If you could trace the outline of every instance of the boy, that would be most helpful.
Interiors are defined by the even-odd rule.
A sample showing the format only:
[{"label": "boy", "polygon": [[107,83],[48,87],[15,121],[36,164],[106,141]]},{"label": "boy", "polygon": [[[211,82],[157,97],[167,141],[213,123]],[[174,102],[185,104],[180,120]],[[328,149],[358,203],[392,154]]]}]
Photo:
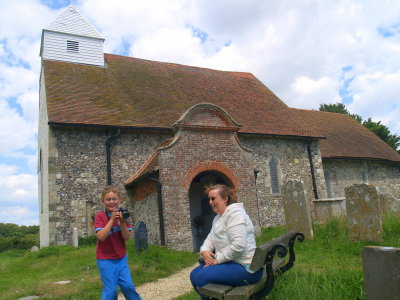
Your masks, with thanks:
[{"label": "boy", "polygon": [[95,218],[95,226],[97,235],[96,256],[97,263],[100,275],[103,285],[102,296],[102,300],[118,300],[117,289],[118,285],[127,300],[141,300],[140,296],[137,292],[133,283],[127,261],[126,248],[125,241],[130,239],[130,226],[122,216],[118,206],[121,202],[119,190],[115,187],[111,186],[106,186],[102,193],[102,202],[105,206],[105,210],[98,213]]}]

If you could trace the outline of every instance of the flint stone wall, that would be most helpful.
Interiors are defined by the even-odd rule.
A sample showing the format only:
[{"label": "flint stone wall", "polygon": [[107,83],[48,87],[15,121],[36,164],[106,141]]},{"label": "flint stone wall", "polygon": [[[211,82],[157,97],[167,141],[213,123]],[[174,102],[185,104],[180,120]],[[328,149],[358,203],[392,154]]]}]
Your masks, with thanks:
[{"label": "flint stone wall", "polygon": [[[106,151],[105,142],[114,132],[108,130],[78,129],[66,130],[61,127],[52,128],[51,132],[54,137],[54,157],[51,162],[51,171],[54,176],[54,180],[51,184],[57,192],[50,196],[49,212],[48,216],[51,240],[50,244],[55,244],[59,245],[72,244],[72,228],[77,227],[79,236],[86,236],[94,233],[93,218],[103,207],[100,200],[100,194],[102,189],[107,183]],[[272,155],[279,161],[280,181],[287,176],[299,177],[307,183],[308,189],[312,192],[312,184],[309,172],[309,163],[306,150],[307,144],[300,140],[287,141],[283,139],[261,138],[244,138],[239,139],[246,148],[253,150],[250,154],[254,167],[259,170],[258,177],[254,181],[257,185],[258,217],[263,227],[285,223],[283,210],[281,193],[277,194],[271,194],[268,161]],[[172,136],[167,133],[163,134],[158,133],[122,131],[120,136],[113,141],[111,151],[112,175],[113,183],[121,189],[123,201],[123,205],[131,211],[131,217],[130,223],[134,224],[138,221],[144,221],[148,226],[150,242],[158,242],[160,238],[158,216],[156,202],[156,195],[148,195],[144,198],[134,198],[126,193],[123,182],[132,176],[155,151],[163,142]],[[312,145],[318,175],[323,171],[317,167],[322,165],[316,143]],[[325,184],[320,185],[323,194]],[[324,178],[319,176],[319,183]],[[137,214],[136,210],[142,211]]]},{"label": "flint stone wall", "polygon": [[131,203],[132,207],[132,218],[137,221],[134,223],[141,221],[145,223],[148,231],[148,242],[152,244],[161,244],[160,236],[160,232],[159,228],[160,224],[159,219],[157,197],[157,193],[155,193],[142,200],[138,201],[133,200]]},{"label": "flint stone wall", "polygon": [[367,183],[373,184],[379,188],[380,193],[393,197],[396,199],[400,199],[400,164],[398,163],[380,161],[366,160],[336,159],[323,159],[323,166],[325,171],[330,172],[332,198],[338,198],[345,197],[345,187],[355,184],[363,183],[363,171],[367,178]]},{"label": "flint stone wall", "polygon": [[[105,142],[114,132],[107,130],[80,129],[66,130],[57,127],[51,130],[55,140],[56,155],[50,163],[51,172],[55,174],[54,180],[51,184],[57,190],[57,194],[50,195],[49,204],[49,227],[54,228],[50,233],[50,244],[63,245],[72,244],[72,228],[77,227],[79,236],[94,234],[93,221],[95,215],[105,207],[101,202],[101,191],[107,183],[106,148]],[[111,158],[113,184],[120,188],[123,201],[122,206],[127,207],[132,213],[133,207],[127,194],[123,183],[138,170],[163,141],[171,136],[167,134],[156,134],[145,132],[122,132],[120,136],[112,141]],[[135,224],[137,220],[131,218],[130,224]]]},{"label": "flint stone wall", "polygon": [[[93,220],[96,213],[103,209],[100,199],[101,190],[107,183],[106,140],[116,132],[106,129],[89,129],[52,126],[47,134],[49,141],[45,141],[43,133],[41,137],[40,147],[43,147],[43,168],[39,174],[39,182],[47,181],[40,190],[41,224],[41,246],[52,244],[61,245],[72,244],[72,231],[75,226],[81,238],[94,233]],[[289,139],[255,136],[239,135],[239,139],[244,147],[250,149],[250,169],[257,170],[257,176],[250,175],[256,187],[257,210],[258,218],[261,228],[285,223],[281,193],[271,193],[269,168],[268,163],[272,156],[278,160],[279,181],[282,183],[287,177],[301,179],[305,185],[307,201],[312,211],[314,205],[310,202],[314,199],[306,141],[299,139]],[[135,173],[162,143],[173,136],[172,131],[148,131],[122,130],[121,135],[112,141],[111,158],[113,184],[121,189],[124,206],[130,210],[132,217],[129,223],[134,224],[141,219],[148,225],[150,242],[159,241],[158,222],[155,213],[150,216],[145,213],[136,214],[132,212],[138,208],[156,212],[155,196],[149,194],[135,199],[127,194],[123,183]],[[318,194],[320,198],[327,198],[321,157],[319,149],[319,142],[312,142],[311,147]],[[382,186],[390,176],[385,174],[385,170],[394,176],[388,182],[394,185],[393,191],[399,190],[398,169],[381,164],[379,174],[383,175]],[[329,169],[340,173],[340,167],[346,168],[346,164],[340,161],[327,164]],[[343,188],[352,180],[337,181],[337,186]],[[135,201],[145,201],[136,205]],[[370,175],[370,179],[376,178]]]},{"label": "flint stone wall", "polygon": [[[256,185],[257,198],[259,203],[260,223],[261,227],[267,227],[285,223],[285,216],[282,201],[282,185],[286,178],[295,178],[303,181],[305,187],[307,204],[311,212],[314,206],[311,202],[314,198],[313,187],[307,148],[307,142],[299,139],[289,139],[266,137],[250,136],[239,136],[242,143],[245,147],[252,150],[252,154],[254,167],[257,172]],[[318,195],[326,199],[326,187],[323,174],[322,161],[318,142],[312,142],[311,148]],[[272,157],[276,158],[279,162],[279,181],[281,185],[281,193],[272,193],[269,166],[269,161]]]}]

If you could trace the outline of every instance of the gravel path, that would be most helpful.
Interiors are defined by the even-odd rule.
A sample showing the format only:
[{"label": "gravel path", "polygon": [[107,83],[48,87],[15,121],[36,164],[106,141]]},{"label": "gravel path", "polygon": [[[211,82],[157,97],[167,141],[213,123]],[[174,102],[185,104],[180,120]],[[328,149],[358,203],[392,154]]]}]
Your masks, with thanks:
[{"label": "gravel path", "polygon": [[[184,269],[174,274],[169,277],[160,279],[154,282],[144,284],[137,287],[136,288],[143,300],[170,300],[179,296],[187,293],[192,291],[192,286],[189,279],[189,275],[192,269],[198,265],[197,263],[192,266]],[[126,298],[120,293],[118,300],[122,300]]]}]

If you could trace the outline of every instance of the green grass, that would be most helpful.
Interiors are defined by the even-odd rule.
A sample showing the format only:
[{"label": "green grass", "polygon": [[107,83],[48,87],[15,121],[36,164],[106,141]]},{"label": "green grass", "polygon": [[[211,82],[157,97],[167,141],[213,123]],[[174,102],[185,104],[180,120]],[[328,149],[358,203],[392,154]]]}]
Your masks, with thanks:
[{"label": "green grass", "polygon": [[[88,246],[75,248],[68,246],[49,246],[37,252],[30,253],[13,250],[0,253],[0,299],[17,299],[21,297],[32,295],[40,296],[40,299],[84,299],[96,299],[100,298],[102,285],[98,273],[95,257],[95,246]],[[196,261],[198,254],[171,250],[161,247],[150,245],[148,250],[137,255],[135,251],[134,241],[128,241],[128,251],[129,263],[134,283],[138,285],[171,275],[181,269],[190,266]],[[64,286],[53,283],[66,280],[72,281]]]},{"label": "green grass", "polygon": [[[310,300],[365,299],[361,253],[363,247],[369,245],[400,247],[400,217],[396,215],[386,215],[383,220],[384,236],[380,243],[355,242],[349,240],[346,221],[334,219],[324,225],[314,225],[314,239],[295,243],[296,261],[292,269],[277,279],[275,287],[269,296],[270,299]],[[84,299],[99,299],[102,287],[98,273],[95,258],[95,247],[88,242],[87,246],[76,248],[65,246],[51,246],[34,253],[18,250],[12,250],[0,253],[0,299],[16,299],[30,295],[36,295],[43,299]],[[128,241],[129,264],[131,268],[133,280],[137,286],[169,275],[195,263],[199,254],[195,253],[173,251],[162,247],[150,245],[148,251],[136,255],[133,241]],[[257,244],[262,244],[286,232],[286,228],[281,226],[262,229],[261,235],[257,239]],[[191,292],[174,300],[186,300],[199,299],[197,293]],[[53,282],[68,280],[72,281],[65,285],[57,285]]]},{"label": "green grass", "polygon": [[[383,219],[384,238],[380,243],[354,242],[349,240],[346,220],[334,219],[323,225],[314,225],[314,239],[295,243],[296,262],[292,269],[277,279],[273,291],[269,294],[268,299],[307,300],[320,300],[365,299],[361,253],[364,246],[372,245],[383,246],[400,247],[400,215],[385,215]],[[262,229],[261,236],[257,237],[257,245],[262,244],[286,232],[288,230],[283,226]],[[199,299],[197,293],[191,292],[174,300],[190,300]]]}]

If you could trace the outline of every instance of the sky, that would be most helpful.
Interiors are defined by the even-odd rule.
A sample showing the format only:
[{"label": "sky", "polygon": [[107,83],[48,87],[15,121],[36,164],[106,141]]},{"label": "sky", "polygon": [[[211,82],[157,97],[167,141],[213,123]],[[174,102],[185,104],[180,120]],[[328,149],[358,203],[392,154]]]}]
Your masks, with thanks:
[{"label": "sky", "polygon": [[67,0],[0,0],[0,141],[0,191],[0,223],[13,223],[21,225],[39,225],[37,171],[39,82],[41,61],[39,54],[42,29],[46,28],[71,4],[90,22],[105,39],[104,52],[115,54],[222,70],[251,72],[290,107],[319,110],[320,104],[343,102],[349,111],[388,126],[392,134],[400,134],[400,4],[398,0],[222,0]]}]

